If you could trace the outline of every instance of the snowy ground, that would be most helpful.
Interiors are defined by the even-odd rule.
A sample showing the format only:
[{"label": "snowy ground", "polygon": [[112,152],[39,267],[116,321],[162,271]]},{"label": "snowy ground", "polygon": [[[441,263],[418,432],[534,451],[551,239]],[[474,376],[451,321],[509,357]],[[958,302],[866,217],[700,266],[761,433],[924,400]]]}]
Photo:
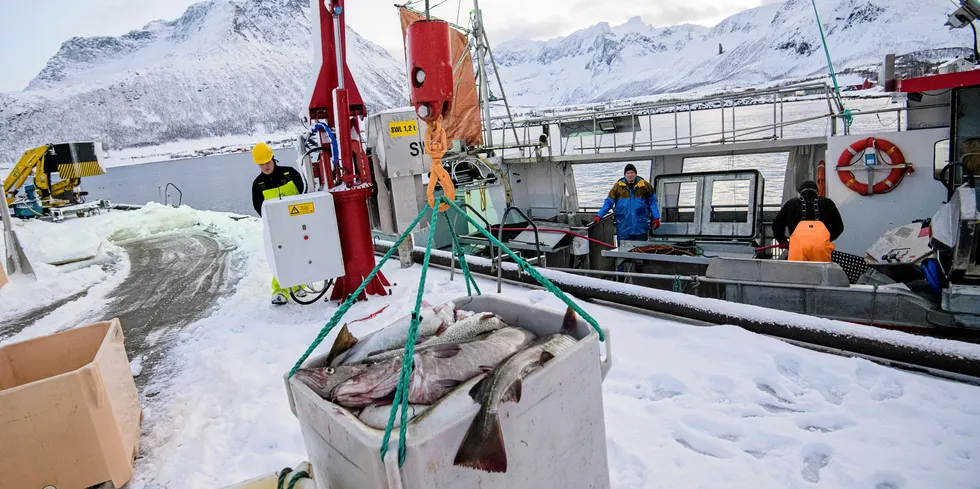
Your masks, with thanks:
[{"label": "snowy ground", "polygon": [[[694,327],[584,303],[582,307],[613,331],[614,367],[604,384],[607,440],[612,487],[617,488],[849,488],[892,489],[928,487],[980,489],[980,388],[890,369],[862,360],[816,353],[733,327]],[[174,334],[168,356],[173,374],[154,377],[142,390],[145,412],[142,446],[131,488],[219,487],[299,463],[307,457],[297,422],[288,409],[282,377],[336,309],[332,304],[275,307],[269,304],[268,273],[261,242],[260,223],[255,219],[234,220],[222,214],[152,206],[138,212],[118,212],[59,225],[111,248],[117,242],[191,229],[216,233],[223,243],[234,244],[242,275],[235,291],[216,300],[211,314]],[[353,334],[361,335],[409,312],[417,290],[418,267],[401,271],[395,261],[385,268],[395,295],[356,303],[346,317],[352,321],[389,306],[379,317],[352,325]],[[432,269],[426,288],[425,298],[433,304],[466,294],[461,280],[449,282],[447,271]],[[77,287],[110,288],[128,275],[128,259],[123,251],[109,260],[117,266],[99,276],[72,278]],[[505,286],[505,293],[539,307],[562,310],[565,306],[545,292]],[[0,319],[10,314],[11,297],[39,291],[38,287],[16,282],[0,290]],[[44,222],[19,225],[28,252],[40,242]],[[106,305],[106,293],[90,293],[75,302],[96,308]],[[58,268],[41,274],[44,285],[70,281]],[[17,340],[48,332],[37,324],[22,331]],[[70,240],[44,249],[69,251]],[[72,295],[67,288],[49,296],[49,300]],[[490,282],[480,281],[483,291],[495,290]],[[142,359],[135,359],[134,372],[142,367]]]}]

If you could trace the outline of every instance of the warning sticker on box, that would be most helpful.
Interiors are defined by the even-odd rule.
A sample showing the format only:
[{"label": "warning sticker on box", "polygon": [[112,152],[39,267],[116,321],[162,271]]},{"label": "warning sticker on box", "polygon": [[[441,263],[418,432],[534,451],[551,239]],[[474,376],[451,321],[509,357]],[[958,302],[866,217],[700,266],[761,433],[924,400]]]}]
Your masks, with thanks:
[{"label": "warning sticker on box", "polygon": [[401,121],[399,122],[391,122],[388,124],[389,130],[389,135],[392,137],[398,137],[409,136],[418,134],[418,129],[416,121]]},{"label": "warning sticker on box", "polygon": [[301,203],[292,205],[289,206],[289,216],[296,216],[315,213],[314,206],[313,202],[309,202],[305,203]]}]

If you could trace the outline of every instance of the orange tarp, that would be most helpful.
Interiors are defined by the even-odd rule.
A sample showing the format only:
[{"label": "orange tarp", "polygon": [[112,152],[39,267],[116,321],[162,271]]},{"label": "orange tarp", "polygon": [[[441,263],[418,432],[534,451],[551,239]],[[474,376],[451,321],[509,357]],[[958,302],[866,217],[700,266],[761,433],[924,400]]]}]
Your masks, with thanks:
[{"label": "orange tarp", "polygon": [[[449,117],[446,123],[447,139],[452,140],[458,139],[465,140],[468,146],[483,145],[480,109],[472,59],[469,49],[467,38],[462,32],[451,28],[450,35],[454,82],[454,97]],[[399,11],[403,40],[408,25],[417,21],[425,19],[423,15],[400,7]]]}]

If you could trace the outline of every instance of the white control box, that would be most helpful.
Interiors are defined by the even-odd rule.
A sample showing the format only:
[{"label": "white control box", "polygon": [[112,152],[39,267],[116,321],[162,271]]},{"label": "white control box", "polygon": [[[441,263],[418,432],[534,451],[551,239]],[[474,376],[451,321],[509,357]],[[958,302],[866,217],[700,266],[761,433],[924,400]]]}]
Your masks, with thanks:
[{"label": "white control box", "polygon": [[305,284],[310,284],[344,275],[345,271],[333,196],[326,192],[313,193],[266,200],[262,206],[266,255],[270,268],[281,286],[285,288]]}]

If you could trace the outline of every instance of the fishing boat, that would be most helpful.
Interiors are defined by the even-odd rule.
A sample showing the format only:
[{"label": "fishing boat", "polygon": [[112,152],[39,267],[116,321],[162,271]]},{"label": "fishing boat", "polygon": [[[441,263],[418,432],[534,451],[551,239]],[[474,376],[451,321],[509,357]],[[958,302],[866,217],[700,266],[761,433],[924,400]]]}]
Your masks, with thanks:
[{"label": "fishing boat", "polygon": [[[485,90],[492,82],[484,70],[471,71],[468,57],[454,73],[461,86],[480,89],[458,91],[454,100],[454,124],[449,126],[450,151],[442,158],[456,188],[455,201],[495,236],[541,268],[881,327],[948,335],[975,334],[980,326],[980,309],[976,305],[978,270],[973,188],[978,136],[974,129],[980,109],[980,70],[897,80],[893,55],[882,64],[881,84],[896,103],[875,110],[849,111],[835,88],[820,82],[689,100],[614,106],[547,117],[516,119],[489,115],[494,104]],[[686,172],[685,161],[708,157],[781,154],[786,154],[782,201],[795,198],[797,185],[806,179],[820,182],[820,194],[836,202],[846,226],[836,245],[834,264],[780,261],[771,226],[778,207],[766,202],[767,181],[757,169]],[[375,236],[391,239],[401,233],[424,206],[430,159],[421,149],[425,125],[412,108],[369,115],[365,140],[378,190],[369,203]],[[575,170],[587,165],[634,162],[657,190],[663,225],[643,241],[616,241],[612,216],[591,225],[596,209],[579,206]],[[494,246],[463,218],[437,231],[435,247],[448,250],[456,233],[470,255],[491,260],[480,272],[521,281]],[[827,101],[826,115],[785,120],[782,107],[801,97]],[[738,128],[734,112],[745,106],[774,114],[770,123]],[[832,128],[827,137],[789,137],[792,128],[816,119]],[[458,46],[469,34],[478,51],[488,54],[477,66],[495,65],[478,26],[472,31],[453,31]],[[889,130],[856,130],[862,120],[884,116],[897,120]],[[721,131],[693,126],[703,112],[720,117]],[[427,241],[425,229],[415,233],[415,243]],[[408,133],[391,131],[409,125],[418,130]],[[403,24],[415,13],[402,8]],[[940,231],[934,216],[949,220]]]}]

